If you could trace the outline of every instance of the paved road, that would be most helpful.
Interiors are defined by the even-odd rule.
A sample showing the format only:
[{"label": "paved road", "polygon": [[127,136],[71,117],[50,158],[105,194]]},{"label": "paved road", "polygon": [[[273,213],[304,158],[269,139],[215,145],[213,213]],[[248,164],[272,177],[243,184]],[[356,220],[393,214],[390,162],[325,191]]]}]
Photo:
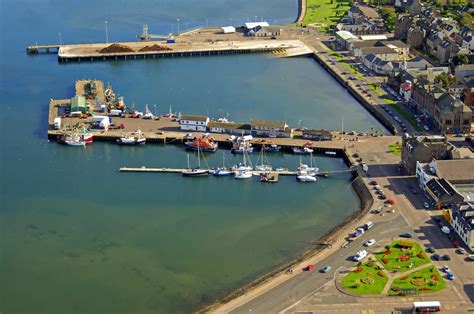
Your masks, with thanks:
[{"label": "paved road", "polygon": [[[348,268],[355,265],[351,258],[358,251],[364,248],[362,245],[365,241],[371,238],[391,238],[396,236],[401,232],[409,231],[408,226],[399,215],[395,220],[378,223],[371,229],[345,249],[338,250],[337,252],[324,259],[317,266],[315,271],[305,272],[299,274],[240,307],[230,313],[247,313],[251,312],[258,313],[274,313],[279,312],[292,305],[321,288],[326,283],[333,281],[334,275],[337,270],[342,267]],[[318,273],[318,270],[326,265],[330,265],[333,269],[327,274]],[[371,247],[368,252],[377,251],[377,247]]]}]

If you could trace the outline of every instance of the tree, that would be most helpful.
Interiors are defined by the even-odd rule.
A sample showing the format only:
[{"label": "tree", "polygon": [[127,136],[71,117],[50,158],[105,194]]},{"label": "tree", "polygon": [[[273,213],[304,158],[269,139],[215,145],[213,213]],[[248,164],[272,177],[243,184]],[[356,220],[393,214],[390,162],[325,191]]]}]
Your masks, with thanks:
[{"label": "tree", "polygon": [[380,8],[380,13],[382,16],[384,20],[385,27],[391,32],[395,30],[395,26],[397,19],[397,13],[396,13],[394,8],[392,7],[385,7],[381,9]]},{"label": "tree", "polygon": [[435,83],[440,84],[441,84],[442,87],[446,89],[453,86],[457,83],[457,79],[453,76],[447,74],[443,72],[444,73],[442,73],[435,77]]},{"label": "tree", "polygon": [[454,66],[465,64],[468,64],[469,62],[469,58],[466,54],[460,53],[453,57],[452,62]]}]

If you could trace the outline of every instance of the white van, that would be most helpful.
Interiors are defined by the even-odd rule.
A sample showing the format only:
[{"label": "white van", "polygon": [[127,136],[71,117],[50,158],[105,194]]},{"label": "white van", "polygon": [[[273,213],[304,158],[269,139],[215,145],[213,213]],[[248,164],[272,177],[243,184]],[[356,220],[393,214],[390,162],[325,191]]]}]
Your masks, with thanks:
[{"label": "white van", "polygon": [[367,230],[368,230],[374,226],[374,223],[372,221],[368,221],[368,222],[364,224],[364,229]]}]

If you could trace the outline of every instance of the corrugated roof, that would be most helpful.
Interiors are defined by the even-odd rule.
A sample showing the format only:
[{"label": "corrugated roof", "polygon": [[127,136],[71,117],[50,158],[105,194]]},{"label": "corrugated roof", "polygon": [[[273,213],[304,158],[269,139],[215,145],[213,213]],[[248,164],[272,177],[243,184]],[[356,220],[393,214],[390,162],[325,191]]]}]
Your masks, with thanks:
[{"label": "corrugated roof", "polygon": [[460,159],[458,160],[436,160],[436,173],[438,177],[443,178],[453,183],[460,182],[467,183],[472,181],[474,184],[474,159]]},{"label": "corrugated roof", "polygon": [[206,116],[190,115],[181,115],[181,116],[180,120],[184,120],[199,121],[207,121],[207,119],[210,119]]},{"label": "corrugated roof", "polygon": [[256,120],[251,120],[250,124],[251,124],[252,128],[253,126],[264,127],[268,127],[284,129],[286,126],[287,125],[283,122],[279,121],[274,121]]}]

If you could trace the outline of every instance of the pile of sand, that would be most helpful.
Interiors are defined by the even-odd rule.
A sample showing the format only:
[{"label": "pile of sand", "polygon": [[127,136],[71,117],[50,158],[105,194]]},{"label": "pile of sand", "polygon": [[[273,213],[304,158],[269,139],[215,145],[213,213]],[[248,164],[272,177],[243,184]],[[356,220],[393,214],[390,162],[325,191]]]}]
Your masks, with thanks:
[{"label": "pile of sand", "polygon": [[134,50],[126,45],[114,43],[109,46],[99,50],[99,53],[119,53],[130,52],[134,52]]},{"label": "pile of sand", "polygon": [[142,47],[139,51],[142,52],[148,52],[159,51],[163,51],[172,50],[171,48],[155,44],[154,45]]}]

